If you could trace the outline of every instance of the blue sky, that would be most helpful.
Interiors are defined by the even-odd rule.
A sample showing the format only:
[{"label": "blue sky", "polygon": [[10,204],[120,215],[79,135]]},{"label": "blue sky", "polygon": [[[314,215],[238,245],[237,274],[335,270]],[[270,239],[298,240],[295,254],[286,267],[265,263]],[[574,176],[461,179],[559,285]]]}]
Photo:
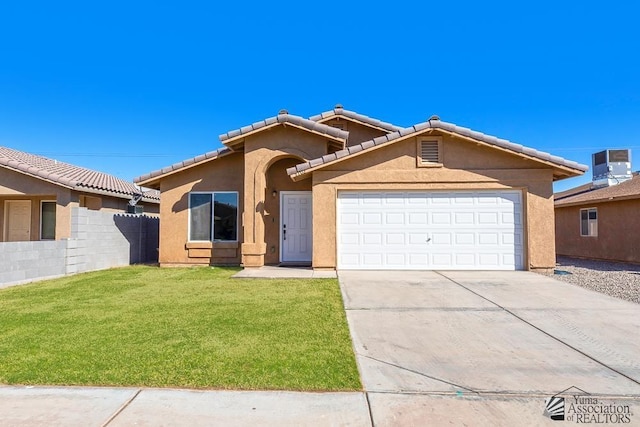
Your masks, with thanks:
[{"label": "blue sky", "polygon": [[[142,174],[220,147],[217,135],[276,114],[282,108],[305,117],[331,109],[337,102],[354,111],[402,126],[420,123],[434,113],[447,121],[590,165],[591,153],[607,148],[632,148],[640,157],[640,26],[636,23],[640,10],[636,2],[462,2],[282,2],[30,2],[3,2],[0,6],[0,144],[131,179]],[[590,181],[590,171],[584,177],[558,182],[557,191]],[[640,169],[639,156],[633,170]]]}]

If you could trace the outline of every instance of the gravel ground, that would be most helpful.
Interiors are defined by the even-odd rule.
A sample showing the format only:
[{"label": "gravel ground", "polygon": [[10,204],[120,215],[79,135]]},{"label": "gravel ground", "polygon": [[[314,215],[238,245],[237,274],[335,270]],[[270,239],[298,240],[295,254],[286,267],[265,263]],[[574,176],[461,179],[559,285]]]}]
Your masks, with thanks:
[{"label": "gravel ground", "polygon": [[580,259],[558,256],[555,272],[562,271],[572,273],[567,275],[557,274],[553,274],[553,278],[570,283],[615,297],[640,304],[640,265],[601,261]]}]

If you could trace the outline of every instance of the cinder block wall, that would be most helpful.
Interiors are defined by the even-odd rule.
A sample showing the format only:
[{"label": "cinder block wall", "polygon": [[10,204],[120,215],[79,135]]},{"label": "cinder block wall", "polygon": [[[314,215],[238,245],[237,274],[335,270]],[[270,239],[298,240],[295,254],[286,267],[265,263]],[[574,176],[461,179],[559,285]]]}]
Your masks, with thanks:
[{"label": "cinder block wall", "polygon": [[59,241],[39,241],[17,242],[5,242],[0,244],[0,288],[7,284],[26,282],[38,279],[57,277],[67,274],[65,263],[67,244],[66,240]]},{"label": "cinder block wall", "polygon": [[157,262],[157,255],[159,222],[158,218],[141,215],[118,214],[89,210],[85,208],[73,208],[71,222],[71,238],[57,241],[5,242],[0,244],[0,288],[9,285],[82,272],[92,271],[140,263]]}]

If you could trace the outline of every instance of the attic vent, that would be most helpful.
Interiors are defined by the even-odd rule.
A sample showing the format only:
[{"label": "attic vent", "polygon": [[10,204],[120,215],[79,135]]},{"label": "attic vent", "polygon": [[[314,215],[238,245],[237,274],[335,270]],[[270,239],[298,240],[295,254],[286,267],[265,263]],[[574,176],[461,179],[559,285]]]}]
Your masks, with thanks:
[{"label": "attic vent", "polygon": [[422,163],[440,163],[439,148],[439,141],[421,141],[421,159]]}]

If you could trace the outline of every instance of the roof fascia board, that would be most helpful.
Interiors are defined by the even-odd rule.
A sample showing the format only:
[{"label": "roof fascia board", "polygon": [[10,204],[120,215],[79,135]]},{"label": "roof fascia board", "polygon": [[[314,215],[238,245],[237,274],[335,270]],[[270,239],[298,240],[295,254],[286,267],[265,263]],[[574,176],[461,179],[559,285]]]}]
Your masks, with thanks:
[{"label": "roof fascia board", "polygon": [[199,162],[195,162],[191,164],[182,167],[147,179],[143,181],[134,181],[135,184],[142,187],[146,187],[154,189],[151,185],[153,185],[157,180],[158,184],[160,180],[165,178],[176,173],[181,172],[194,167],[202,165],[209,162],[238,152],[234,151],[229,151],[220,154],[216,156],[205,159]]},{"label": "roof fascia board", "polygon": [[[387,142],[377,145],[372,146],[364,150],[359,151],[330,161],[310,168],[290,175],[291,178],[295,181],[301,180],[303,178],[296,179],[301,176],[309,173],[340,162],[347,159],[351,159],[363,154],[371,152],[383,147],[386,147],[396,142],[404,141],[405,140],[416,136],[419,133],[412,133]],[[423,130],[420,133],[434,130],[431,128]]]},{"label": "roof fascia board", "polygon": [[570,173],[566,176],[576,176],[581,175],[585,172],[578,169],[575,169],[533,156],[524,153],[520,153],[503,147],[483,141],[441,128],[437,127],[436,129],[451,136],[467,140],[471,142],[491,148],[497,149],[503,152],[510,154],[550,166],[556,169],[559,169]]},{"label": "roof fascia board", "polygon": [[514,155],[550,166],[555,169],[558,169],[566,172],[566,177],[583,175],[584,171],[575,169],[523,153],[521,153],[480,140],[436,126],[418,130],[387,142],[369,147],[365,149],[348,155],[304,170],[290,175],[294,182],[296,177],[321,169],[347,159],[354,158],[360,155],[371,152],[379,148],[403,141],[410,138],[417,137],[426,133],[430,134],[435,130],[454,137],[459,138],[487,147],[500,150],[506,153]]},{"label": "roof fascia board", "polygon": [[68,185],[51,179],[46,178],[36,174],[29,173],[29,172],[14,168],[8,165],[0,164],[0,166],[8,170],[43,181],[65,188],[74,190],[76,187],[72,185]]},{"label": "roof fascia board", "polygon": [[334,115],[322,118],[315,122],[323,124],[328,121],[335,119],[341,119],[349,121],[371,128],[382,131],[386,133],[391,133],[395,131],[378,126],[373,125],[350,117],[345,115],[339,114],[334,114]]},{"label": "roof fascia board", "polygon": [[281,125],[285,127],[290,126],[313,134],[324,138],[339,142],[340,144],[344,145],[347,140],[339,137],[334,137],[328,134],[323,133],[313,130],[307,128],[288,121],[281,121],[283,122],[278,122],[268,125],[262,127],[234,137],[222,141],[225,145],[231,148],[238,143],[244,140],[248,137],[268,129]]},{"label": "roof fascia board", "polygon": [[222,142],[225,146],[232,147],[232,145],[238,145],[234,142],[240,142],[247,137],[282,124],[284,124],[279,122],[276,122],[250,131],[230,138],[223,140]]},{"label": "roof fascia board", "polygon": [[554,207],[558,208],[579,206],[583,205],[598,204],[610,202],[622,201],[640,199],[640,194],[635,195],[615,196],[607,197],[596,199],[562,203],[562,200],[559,200],[558,203],[554,203]]}]

